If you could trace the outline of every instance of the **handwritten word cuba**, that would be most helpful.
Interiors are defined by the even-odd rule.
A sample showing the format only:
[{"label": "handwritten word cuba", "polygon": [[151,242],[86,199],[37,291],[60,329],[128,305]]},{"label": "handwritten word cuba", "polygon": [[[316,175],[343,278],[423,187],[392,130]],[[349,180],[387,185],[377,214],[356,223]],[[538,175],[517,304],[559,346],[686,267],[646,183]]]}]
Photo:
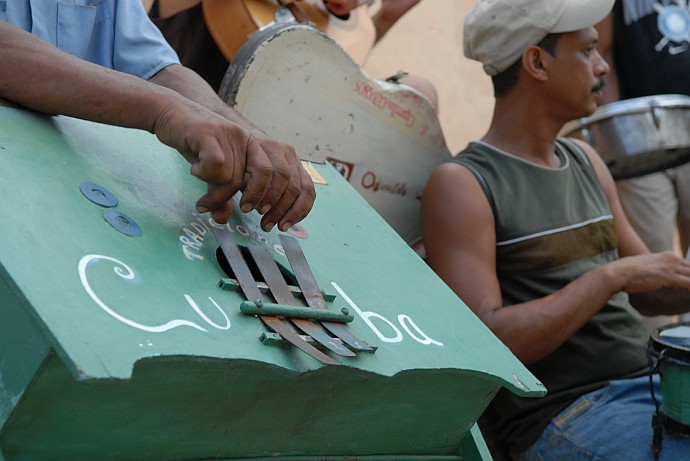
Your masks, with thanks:
[{"label": "handwritten word cuba", "polygon": [[[101,299],[93,288],[89,280],[89,268],[95,264],[108,263],[113,265],[113,274],[126,282],[136,280],[136,274],[129,265],[115,258],[103,255],[91,254],[81,258],[78,265],[78,271],[81,283],[89,297],[105,312],[116,320],[133,328],[153,333],[162,333],[177,328],[186,327],[208,333],[210,328],[218,330],[229,330],[231,326],[231,321],[224,309],[212,297],[208,296],[208,301],[221,316],[223,321],[219,323],[212,321],[199,304],[189,294],[182,294],[188,305],[198,318],[197,322],[186,319],[170,319],[158,325],[147,325],[121,314],[116,307],[108,305]],[[332,282],[333,286],[344,299],[381,341],[389,343],[401,343],[405,337],[396,324],[381,314],[371,311],[364,311],[360,309],[342,288],[337,283]],[[405,314],[397,314],[397,322],[407,334],[415,341],[423,345],[443,346],[443,343],[432,339],[425,333],[421,329],[411,317]],[[375,325],[374,320],[381,326],[386,325],[393,334],[386,335]]]}]

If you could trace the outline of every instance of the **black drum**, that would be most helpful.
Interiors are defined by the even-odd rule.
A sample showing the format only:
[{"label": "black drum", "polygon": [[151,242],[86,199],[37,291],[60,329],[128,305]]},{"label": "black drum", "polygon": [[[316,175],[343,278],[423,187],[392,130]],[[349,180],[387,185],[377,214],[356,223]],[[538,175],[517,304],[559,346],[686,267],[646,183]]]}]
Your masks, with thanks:
[{"label": "black drum", "polygon": [[690,322],[681,322],[668,325],[657,329],[650,339],[648,346],[648,352],[656,363],[655,369],[659,372],[661,380],[661,387],[663,398],[661,408],[668,431],[680,435],[690,435]]}]

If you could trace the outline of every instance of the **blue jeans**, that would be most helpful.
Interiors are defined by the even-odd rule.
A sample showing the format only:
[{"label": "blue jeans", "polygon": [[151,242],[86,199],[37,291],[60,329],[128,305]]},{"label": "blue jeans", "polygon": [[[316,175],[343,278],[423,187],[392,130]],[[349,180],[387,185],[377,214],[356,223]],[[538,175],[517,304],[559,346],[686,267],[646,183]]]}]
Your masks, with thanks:
[{"label": "blue jeans", "polygon": [[[655,411],[649,387],[649,376],[639,378],[613,381],[608,386],[585,395],[581,397],[555,417],[532,447],[518,456],[518,461],[626,461],[653,460],[652,442],[653,438],[652,417]],[[671,461],[690,460],[690,438],[673,437],[664,429],[659,461]],[[661,406],[661,393],[658,375],[654,375],[655,395]]]}]

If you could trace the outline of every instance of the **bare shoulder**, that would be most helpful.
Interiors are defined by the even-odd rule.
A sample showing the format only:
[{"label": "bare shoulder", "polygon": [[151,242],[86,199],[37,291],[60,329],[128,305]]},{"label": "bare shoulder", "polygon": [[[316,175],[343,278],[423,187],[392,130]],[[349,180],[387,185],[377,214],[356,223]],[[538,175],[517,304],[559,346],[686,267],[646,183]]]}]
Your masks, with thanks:
[{"label": "bare shoulder", "polygon": [[428,181],[426,191],[434,191],[442,189],[446,192],[451,193],[471,187],[472,183],[478,183],[473,173],[465,166],[459,163],[453,162],[446,162],[436,167],[432,172]]},{"label": "bare shoulder", "polygon": [[458,163],[452,162],[437,167],[433,172],[422,197],[422,234],[429,264],[444,281],[474,309],[479,309],[487,299],[492,299],[491,305],[501,305],[500,290],[496,289],[497,285],[495,273],[495,222],[492,209],[479,181],[467,167]]},{"label": "bare shoulder", "polygon": [[591,145],[580,139],[576,138],[567,138],[571,141],[578,145],[585,153],[590,159],[590,160],[594,157],[599,157],[599,155],[596,151]]},{"label": "bare shoulder", "polygon": [[436,234],[442,228],[444,234],[450,229],[449,237],[457,238],[456,231],[470,225],[481,227],[485,225],[493,226],[493,213],[487,198],[478,180],[468,168],[458,163],[449,162],[435,168],[430,177],[422,196],[422,214],[423,228],[433,229]]},{"label": "bare shoulder", "polygon": [[579,146],[587,156],[594,168],[601,182],[604,183],[612,180],[609,170],[604,161],[596,150],[589,144],[579,139],[572,138],[568,138]]}]

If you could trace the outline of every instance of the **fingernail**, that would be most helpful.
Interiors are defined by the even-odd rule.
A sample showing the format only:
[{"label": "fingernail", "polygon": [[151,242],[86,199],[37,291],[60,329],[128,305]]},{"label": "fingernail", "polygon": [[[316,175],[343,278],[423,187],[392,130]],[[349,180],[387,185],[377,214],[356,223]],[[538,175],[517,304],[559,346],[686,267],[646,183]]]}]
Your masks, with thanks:
[{"label": "fingernail", "polygon": [[201,205],[196,207],[197,212],[201,213],[205,213],[209,211],[208,207],[202,206]]},{"label": "fingernail", "polygon": [[262,226],[263,229],[268,232],[269,231],[275,226],[275,223],[271,222],[268,222]]},{"label": "fingernail", "polygon": [[291,228],[293,223],[287,222],[285,223],[284,223],[279,227],[281,231],[285,232]]},{"label": "fingernail", "polygon": [[249,212],[254,209],[254,205],[250,203],[245,203],[241,205],[241,210],[244,212]]},{"label": "fingernail", "polygon": [[271,208],[271,204],[265,204],[260,208],[259,212],[262,214],[264,214],[268,212]]}]

